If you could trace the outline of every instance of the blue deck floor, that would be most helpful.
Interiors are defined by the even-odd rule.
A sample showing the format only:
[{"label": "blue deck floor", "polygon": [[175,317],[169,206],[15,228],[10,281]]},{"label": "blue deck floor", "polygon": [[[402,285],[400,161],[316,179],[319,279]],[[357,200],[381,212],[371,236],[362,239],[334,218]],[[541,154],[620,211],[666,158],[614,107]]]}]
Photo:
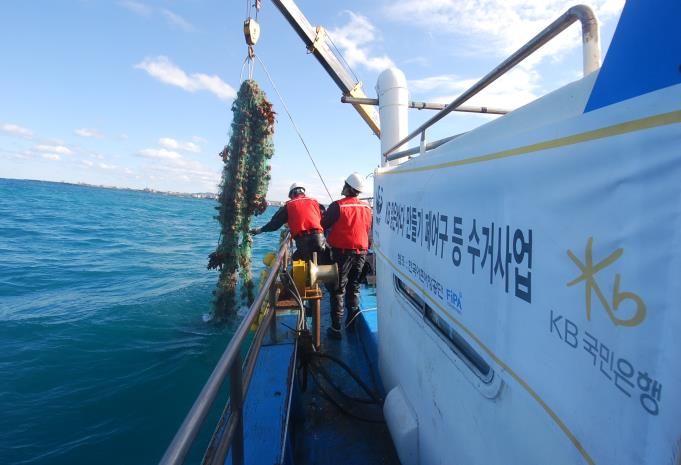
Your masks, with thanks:
[{"label": "blue deck floor", "polygon": [[[282,445],[286,438],[291,379],[294,375],[295,347],[294,339],[291,335],[283,336],[279,343],[264,345],[260,350],[244,406],[244,463],[248,465],[261,464],[280,464]],[[224,464],[232,465],[231,449]]]},{"label": "blue deck floor", "polygon": [[[299,394],[295,430],[294,464],[299,465],[400,464],[385,423],[370,423],[356,419],[342,412],[327,399],[313,379],[309,376],[307,389]],[[322,352],[339,358],[349,365],[371,389],[383,397],[384,393],[377,370],[376,335],[376,308],[374,290],[365,290],[362,297],[363,312],[354,332],[344,334],[341,341],[326,339],[325,329],[330,325],[327,297],[322,301]],[[325,360],[323,365],[343,391],[355,397],[364,398],[368,397],[346,373],[334,363]],[[382,421],[382,409],[378,406],[348,401],[340,396],[335,398],[355,415],[376,421]],[[297,382],[300,388],[302,380],[300,375]]]},{"label": "blue deck floor", "polygon": [[[277,338],[264,344],[259,355],[255,372],[244,406],[245,464],[280,465],[282,442],[286,443],[283,465],[327,465],[400,464],[386,426],[382,421],[382,408],[378,405],[361,403],[344,398],[332,389],[317,371],[320,384],[332,393],[333,398],[353,415],[373,421],[362,421],[343,412],[329,400],[308,370],[307,385],[303,388],[304,377],[303,370],[291,368],[296,361],[300,367],[300,360],[295,357],[295,337],[296,313],[280,312],[277,319]],[[354,332],[344,334],[342,340],[327,340],[325,332],[330,323],[327,296],[322,302],[322,346],[320,352],[342,359],[380,398],[384,395],[377,369],[377,329],[375,296],[372,290],[362,290],[362,312]],[[342,368],[329,360],[315,358],[328,373],[330,378],[346,394],[359,398],[368,397]],[[290,402],[290,422],[286,414]],[[293,389],[289,390],[291,376],[293,380]],[[231,453],[226,463],[231,464]]]}]

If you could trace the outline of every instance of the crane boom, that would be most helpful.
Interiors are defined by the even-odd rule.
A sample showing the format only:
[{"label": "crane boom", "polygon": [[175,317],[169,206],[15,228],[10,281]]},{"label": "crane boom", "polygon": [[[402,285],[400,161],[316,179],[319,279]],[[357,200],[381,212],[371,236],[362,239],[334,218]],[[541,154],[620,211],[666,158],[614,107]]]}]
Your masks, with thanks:
[{"label": "crane boom", "polygon": [[[313,27],[293,0],[272,0],[272,2],[302,39],[308,49],[317,59],[341,90],[344,96],[348,96],[356,98],[367,98],[362,88],[362,83],[356,81],[339,60],[329,46],[324,28],[320,26]],[[356,103],[352,105],[370,127],[376,136],[380,137],[380,124],[375,115],[374,109],[369,105]]]}]

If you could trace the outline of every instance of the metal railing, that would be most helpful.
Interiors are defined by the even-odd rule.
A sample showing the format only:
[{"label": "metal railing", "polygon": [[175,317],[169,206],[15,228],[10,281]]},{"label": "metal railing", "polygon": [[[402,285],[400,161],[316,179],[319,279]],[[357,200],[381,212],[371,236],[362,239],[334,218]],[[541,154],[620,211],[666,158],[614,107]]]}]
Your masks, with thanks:
[{"label": "metal railing", "polygon": [[[501,115],[506,114],[511,110],[481,106],[466,106],[462,105],[452,111],[460,112],[490,114],[496,114]],[[417,101],[409,101],[408,107],[420,110],[442,110],[448,105],[443,103],[437,103]],[[342,103],[377,106],[379,105],[379,100],[372,98],[361,98],[344,95],[340,98]]]},{"label": "metal railing", "polygon": [[[223,464],[231,445],[232,451],[232,464],[242,465],[244,461],[243,406],[255,365],[265,334],[270,327],[270,333],[274,324],[274,313],[275,290],[274,285],[282,267],[286,265],[290,240],[290,234],[284,241],[258,295],[240,324],[227,347],[159,463],[159,465],[178,465],[183,463],[228,374],[230,375],[230,388],[229,415],[224,426],[223,433],[217,446],[212,452],[211,464]],[[242,347],[249,334],[249,329],[260,313],[267,299],[269,299],[269,309],[259,325],[243,366],[241,352]]]},{"label": "metal railing", "polygon": [[431,126],[462,105],[527,57],[559,34],[576,21],[580,21],[582,26],[583,58],[583,73],[586,75],[600,68],[600,52],[598,22],[591,8],[585,5],[577,5],[570,8],[562,15],[524,45],[513,54],[440,111],[407,136],[395,144],[382,155],[387,162],[389,155],[391,161],[404,155],[400,152],[399,157],[392,153],[397,149],[421,133],[421,151],[425,150],[425,131]]},{"label": "metal railing", "polygon": [[398,152],[392,154],[386,157],[386,161],[390,161],[407,156],[415,155],[415,154],[432,150],[466,133],[461,133],[441,139],[425,144],[425,147],[420,145],[415,147]]}]

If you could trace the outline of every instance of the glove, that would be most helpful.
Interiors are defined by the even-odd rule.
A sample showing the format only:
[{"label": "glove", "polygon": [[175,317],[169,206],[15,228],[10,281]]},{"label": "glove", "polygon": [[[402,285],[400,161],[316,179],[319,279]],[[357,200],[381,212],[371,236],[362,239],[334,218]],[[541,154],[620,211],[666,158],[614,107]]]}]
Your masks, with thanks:
[{"label": "glove", "polygon": [[253,235],[256,235],[262,233],[261,228],[253,228],[249,230],[249,233]]}]

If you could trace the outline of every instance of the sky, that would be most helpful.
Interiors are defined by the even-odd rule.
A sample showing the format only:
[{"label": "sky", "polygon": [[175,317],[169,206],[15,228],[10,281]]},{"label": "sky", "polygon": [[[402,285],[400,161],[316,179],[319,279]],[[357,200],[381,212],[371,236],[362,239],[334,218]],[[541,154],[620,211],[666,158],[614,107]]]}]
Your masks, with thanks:
[{"label": "sky", "polygon": [[[0,7],[0,177],[73,182],[185,192],[217,192],[223,164],[218,154],[228,142],[232,100],[247,72],[242,68],[247,52],[242,29],[249,2],[229,0],[5,0]],[[297,0],[297,4],[313,25],[323,25],[370,97],[376,97],[375,81],[382,70],[394,65],[406,73],[411,100],[449,103],[576,2],[553,0],[352,0],[344,2]],[[341,92],[270,1],[263,0],[260,13],[261,37],[255,48],[290,111],[334,198],[338,198],[345,177],[353,171],[369,176],[380,162],[380,143],[350,105],[340,103]],[[468,103],[512,110],[582,76],[580,28],[577,23]],[[329,198],[263,68],[257,61],[252,72],[278,113],[269,199],[283,200],[294,180],[308,185],[308,193],[326,202]],[[430,140],[469,130],[496,117],[454,112],[427,134]],[[604,57],[624,2],[620,0],[595,0],[590,3],[601,23],[601,43]],[[435,113],[427,110],[409,110],[409,125],[412,130]]]}]

